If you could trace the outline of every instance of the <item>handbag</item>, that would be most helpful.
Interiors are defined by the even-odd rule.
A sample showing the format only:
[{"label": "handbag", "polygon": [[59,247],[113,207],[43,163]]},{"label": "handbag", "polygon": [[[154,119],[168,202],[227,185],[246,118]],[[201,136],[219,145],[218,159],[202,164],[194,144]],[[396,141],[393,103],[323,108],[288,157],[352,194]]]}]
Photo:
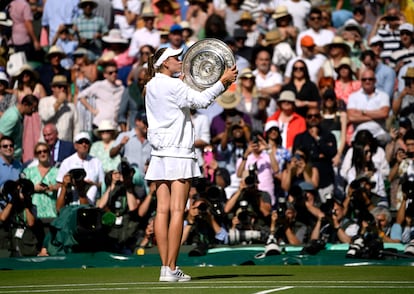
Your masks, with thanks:
[{"label": "handbag", "polygon": [[17,52],[15,53],[14,53],[9,56],[9,60],[7,61],[6,70],[9,75],[13,77],[16,76],[22,67],[23,65],[27,64],[27,58],[25,53],[23,52]]}]

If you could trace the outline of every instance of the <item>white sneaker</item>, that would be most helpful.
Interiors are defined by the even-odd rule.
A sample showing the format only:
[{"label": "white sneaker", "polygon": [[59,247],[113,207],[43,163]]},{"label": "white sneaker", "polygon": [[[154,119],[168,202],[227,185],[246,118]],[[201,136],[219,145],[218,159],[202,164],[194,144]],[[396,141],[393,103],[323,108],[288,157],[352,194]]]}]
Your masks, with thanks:
[{"label": "white sneaker", "polygon": [[191,280],[191,276],[184,274],[178,266],[175,267],[177,268],[173,271],[167,266],[165,266],[165,269],[164,276],[161,275],[160,277],[160,281],[165,282],[184,282],[189,281]]},{"label": "white sneaker", "polygon": [[164,280],[165,278],[165,274],[168,267],[169,266],[161,266],[160,275],[159,281],[162,282],[166,280]]}]

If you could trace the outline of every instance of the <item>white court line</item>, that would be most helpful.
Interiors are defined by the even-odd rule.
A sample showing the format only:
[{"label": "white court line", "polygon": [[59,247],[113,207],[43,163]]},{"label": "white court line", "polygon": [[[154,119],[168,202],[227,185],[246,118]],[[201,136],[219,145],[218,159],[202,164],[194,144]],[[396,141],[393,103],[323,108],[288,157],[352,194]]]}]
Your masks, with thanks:
[{"label": "white court line", "polygon": [[[414,280],[412,281],[362,281],[347,280],[333,281],[311,280],[308,281],[304,280],[261,280],[252,281],[248,280],[237,280],[233,281],[214,281],[223,284],[245,284],[243,283],[252,284],[275,283],[279,284],[283,283],[288,284],[295,283],[304,284],[414,284]],[[52,287],[70,287],[105,286],[138,285],[143,285],[166,284],[163,282],[114,282],[112,283],[87,283],[59,284],[19,285],[14,285],[0,286],[0,290],[2,289],[17,288],[37,288],[41,287],[45,288]],[[195,280],[191,280],[193,281],[185,282],[185,285],[200,284],[210,284],[213,282],[210,280],[201,281]],[[182,286],[184,283],[180,283]]]},{"label": "white court line", "polygon": [[291,289],[295,287],[292,286],[288,286],[284,287],[278,288],[262,291],[254,293],[255,294],[265,294],[281,291]]}]

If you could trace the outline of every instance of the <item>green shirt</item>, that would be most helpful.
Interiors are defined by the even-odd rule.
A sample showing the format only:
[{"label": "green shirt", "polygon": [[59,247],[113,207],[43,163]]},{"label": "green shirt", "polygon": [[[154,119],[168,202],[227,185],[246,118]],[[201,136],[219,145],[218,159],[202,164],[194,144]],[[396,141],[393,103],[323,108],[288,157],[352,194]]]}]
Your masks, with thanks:
[{"label": "green shirt", "polygon": [[0,133],[5,136],[9,136],[9,137],[13,138],[15,143],[14,156],[16,160],[20,160],[22,155],[22,147],[23,125],[23,117],[18,110],[16,106],[12,106],[6,110],[3,114],[0,119]]}]

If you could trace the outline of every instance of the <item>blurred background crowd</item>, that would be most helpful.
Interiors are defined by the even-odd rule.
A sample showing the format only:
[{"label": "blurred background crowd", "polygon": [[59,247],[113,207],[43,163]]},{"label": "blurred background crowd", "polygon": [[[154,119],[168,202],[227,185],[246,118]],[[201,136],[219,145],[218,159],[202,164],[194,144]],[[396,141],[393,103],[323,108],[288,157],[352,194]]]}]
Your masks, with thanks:
[{"label": "blurred background crowd", "polygon": [[350,257],[360,256],[366,244],[398,243],[407,244],[407,253],[414,253],[414,129],[414,1],[376,0],[189,0],[7,0],[0,3],[0,248],[9,249],[11,256],[55,255],[76,252],[107,250],[131,255],[143,248],[154,246],[153,221],[156,205],[155,184],[144,180],[152,148],[146,139],[148,125],[145,112],[145,85],[149,78],[147,60],[160,47],[183,48],[185,53],[195,42],[208,38],[220,39],[232,49],[239,72],[238,80],[207,109],[192,111],[192,123],[195,129],[195,152],[203,177],[194,179],[187,206],[182,244],[194,245],[191,255],[204,255],[209,248],[219,245],[264,244],[276,254],[280,253],[280,245],[302,245],[311,253],[327,243],[347,243]]}]

